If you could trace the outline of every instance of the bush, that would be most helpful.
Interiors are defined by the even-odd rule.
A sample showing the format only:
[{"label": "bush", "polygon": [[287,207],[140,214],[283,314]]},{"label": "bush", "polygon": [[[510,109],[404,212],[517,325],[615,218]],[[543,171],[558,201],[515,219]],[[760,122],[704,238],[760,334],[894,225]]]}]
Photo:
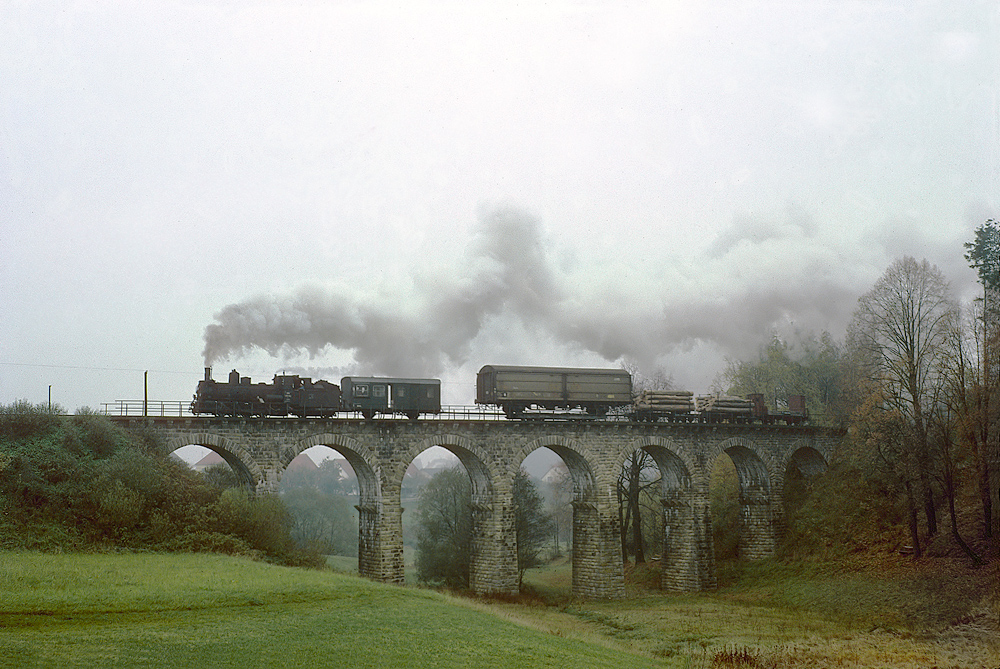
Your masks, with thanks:
[{"label": "bush", "polygon": [[868,551],[877,546],[882,550],[893,550],[899,547],[904,535],[898,529],[903,519],[896,505],[895,496],[887,491],[879,479],[849,465],[843,464],[830,469],[806,484],[807,493],[795,495],[796,503],[789,505],[787,512],[788,530],[780,552],[787,557],[816,556],[833,559],[853,553]]},{"label": "bush", "polygon": [[101,416],[88,412],[68,417],[24,402],[0,408],[0,548],[13,549],[71,550],[97,548],[211,551],[260,557],[294,564],[319,564],[319,556],[295,549],[289,534],[289,515],[277,497],[256,498],[241,489],[222,491],[183,464],[157,452],[148,436],[133,437]]},{"label": "bush", "polygon": [[22,400],[8,406],[0,406],[0,439],[15,439],[44,435],[59,427],[62,408],[57,405],[50,408],[46,405],[40,404],[34,405]]}]

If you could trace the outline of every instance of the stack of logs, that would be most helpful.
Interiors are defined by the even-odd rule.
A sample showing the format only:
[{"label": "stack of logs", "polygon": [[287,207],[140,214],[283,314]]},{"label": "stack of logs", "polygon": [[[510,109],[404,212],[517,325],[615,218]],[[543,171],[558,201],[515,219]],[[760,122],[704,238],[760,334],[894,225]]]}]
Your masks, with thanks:
[{"label": "stack of logs", "polygon": [[636,407],[641,410],[650,410],[667,412],[684,413],[693,411],[695,407],[693,393],[689,391],[667,390],[642,390],[636,399]]},{"label": "stack of logs", "polygon": [[739,397],[720,395],[703,395],[697,397],[695,401],[696,407],[699,412],[746,414],[751,412],[751,400]]}]

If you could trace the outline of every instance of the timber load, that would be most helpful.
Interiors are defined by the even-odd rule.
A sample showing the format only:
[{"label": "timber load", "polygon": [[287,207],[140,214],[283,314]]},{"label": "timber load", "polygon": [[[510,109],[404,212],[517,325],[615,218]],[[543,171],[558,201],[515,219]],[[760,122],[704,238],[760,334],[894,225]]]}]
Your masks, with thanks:
[{"label": "timber load", "polygon": [[641,410],[672,412],[690,412],[695,410],[695,405],[693,393],[689,391],[669,390],[644,390],[636,397],[635,406]]},{"label": "timber load", "polygon": [[703,395],[697,397],[695,401],[697,411],[703,413],[751,414],[752,409],[752,404],[750,400],[745,398],[732,396],[720,395]]}]

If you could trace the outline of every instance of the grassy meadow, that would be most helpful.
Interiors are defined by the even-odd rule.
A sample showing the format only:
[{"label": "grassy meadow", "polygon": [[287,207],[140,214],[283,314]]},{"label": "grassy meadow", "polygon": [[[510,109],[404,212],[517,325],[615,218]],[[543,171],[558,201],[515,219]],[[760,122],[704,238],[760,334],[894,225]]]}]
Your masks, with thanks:
[{"label": "grassy meadow", "polygon": [[[997,563],[973,572],[958,564],[952,572],[936,564],[930,574],[915,571],[910,560],[879,560],[878,571],[803,563],[791,565],[772,560],[722,565],[717,592],[670,596],[654,589],[659,576],[655,568],[641,566],[631,571],[629,599],[619,602],[573,602],[565,598],[557,611],[545,614],[552,626],[566,625],[567,630],[589,629],[605,637],[628,642],[631,648],[664,660],[662,667],[952,667],[990,669],[1000,666],[1000,619],[997,596],[1000,574]],[[569,571],[553,565],[525,576],[533,589],[549,601],[564,592],[570,577]]]},{"label": "grassy meadow", "polygon": [[[645,586],[658,578],[654,569],[633,571],[630,599],[617,602],[579,602],[569,598],[570,568],[565,562],[528,572],[527,585],[532,594],[513,601],[471,600],[425,590],[384,586],[336,571],[281,567],[242,558],[202,554],[45,554],[29,552],[1,552],[0,565],[0,666],[19,667],[253,667],[314,665],[328,667],[932,667],[1000,668],[1000,646],[995,595],[997,567],[921,575],[901,562],[897,572],[811,572],[770,561],[728,568],[716,593],[668,596]],[[347,561],[334,559],[333,569],[351,570]]]},{"label": "grassy meadow", "polygon": [[[349,667],[607,667],[622,660],[623,649],[615,644],[556,635],[435,592],[386,586],[335,572],[275,566],[242,558],[199,554],[51,554],[3,552],[0,561],[0,665],[7,667],[279,667],[302,666]],[[653,659],[630,653],[629,666],[658,666]]]}]

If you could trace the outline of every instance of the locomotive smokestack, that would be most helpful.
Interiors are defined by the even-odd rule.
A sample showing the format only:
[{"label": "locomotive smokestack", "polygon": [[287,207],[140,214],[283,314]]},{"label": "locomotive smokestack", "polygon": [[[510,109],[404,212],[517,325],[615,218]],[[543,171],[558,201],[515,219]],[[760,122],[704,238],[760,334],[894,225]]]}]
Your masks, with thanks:
[{"label": "locomotive smokestack", "polygon": [[211,381],[212,379],[212,369],[210,366],[206,366],[208,367],[205,367],[205,381]]}]

